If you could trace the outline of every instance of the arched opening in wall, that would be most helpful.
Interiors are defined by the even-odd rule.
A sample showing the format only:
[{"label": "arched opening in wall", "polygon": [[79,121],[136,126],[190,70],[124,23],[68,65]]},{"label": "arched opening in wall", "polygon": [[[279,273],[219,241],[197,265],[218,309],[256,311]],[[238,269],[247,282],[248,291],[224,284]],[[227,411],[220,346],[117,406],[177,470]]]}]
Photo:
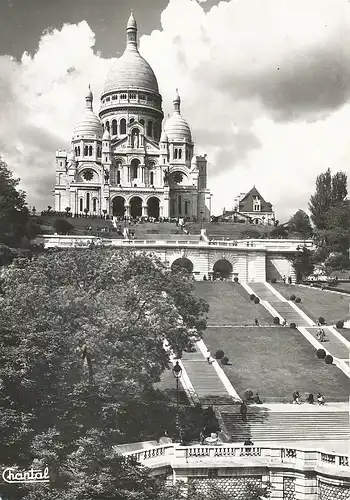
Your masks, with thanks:
[{"label": "arched opening in wall", "polygon": [[160,209],[159,207],[160,203],[158,198],[154,197],[151,197],[147,202],[148,212],[148,216],[150,217],[159,218]]},{"label": "arched opening in wall", "polygon": [[92,156],[92,146],[89,146],[89,156]]},{"label": "arched opening in wall", "polygon": [[177,159],[178,157],[178,150],[176,147],[174,150],[174,159]]},{"label": "arched opening in wall", "polygon": [[121,135],[126,134],[126,121],[124,118],[120,120],[120,133]]},{"label": "arched opening in wall", "polygon": [[182,157],[182,149],[179,149],[179,154],[178,152],[179,158],[180,160]]},{"label": "arched opening in wall", "polygon": [[117,217],[124,217],[125,211],[124,212],[125,206],[125,202],[124,198],[120,196],[116,196],[113,200],[112,205],[113,215]]},{"label": "arched opening in wall", "polygon": [[95,214],[97,211],[97,198],[93,198],[92,201],[92,209]]},{"label": "arched opening in wall", "polygon": [[153,125],[151,121],[148,121],[147,126],[147,135],[150,137],[152,137]]},{"label": "arched opening in wall", "polygon": [[189,213],[190,202],[187,199],[184,204],[185,210],[185,215],[188,215]]},{"label": "arched opening in wall", "polygon": [[185,258],[179,258],[174,261],[171,267],[172,270],[175,270],[180,268],[185,270],[189,273],[192,273],[193,271],[193,264],[189,259]]},{"label": "arched opening in wall", "polygon": [[182,212],[182,199],[181,195],[178,195],[178,212],[180,216]]},{"label": "arched opening in wall", "polygon": [[131,217],[135,218],[136,217],[141,217],[142,213],[142,200],[141,198],[136,196],[137,197],[133,197],[130,201],[130,213]]},{"label": "arched opening in wall", "polygon": [[80,198],[79,201],[79,211],[82,212],[83,212],[83,198]]},{"label": "arched opening in wall", "polygon": [[140,146],[139,133],[139,129],[135,128],[132,131],[132,147],[135,148],[139,148]]},{"label": "arched opening in wall", "polygon": [[154,184],[154,173],[152,170],[150,173],[150,185],[153,186]]},{"label": "arched opening in wall", "polygon": [[119,185],[121,184],[121,174],[120,170],[117,170],[116,182],[118,186]]},{"label": "arched opening in wall", "polygon": [[78,146],[77,151],[78,156],[80,156],[80,146]]},{"label": "arched opening in wall", "polygon": [[105,126],[108,131],[109,133],[110,131],[110,125],[109,121],[106,121],[106,125]]},{"label": "arched opening in wall", "polygon": [[140,162],[138,159],[133,159],[131,162],[131,180],[137,179],[138,175],[138,169]]},{"label": "arched opening in wall", "polygon": [[112,135],[117,135],[117,120],[114,119],[112,122]]},{"label": "arched opening in wall", "polygon": [[214,263],[213,269],[214,275],[219,276],[223,278],[226,278],[230,276],[233,271],[233,268],[231,263],[225,259],[221,259]]},{"label": "arched opening in wall", "polygon": [[84,148],[84,156],[88,156],[88,147],[87,144]]}]

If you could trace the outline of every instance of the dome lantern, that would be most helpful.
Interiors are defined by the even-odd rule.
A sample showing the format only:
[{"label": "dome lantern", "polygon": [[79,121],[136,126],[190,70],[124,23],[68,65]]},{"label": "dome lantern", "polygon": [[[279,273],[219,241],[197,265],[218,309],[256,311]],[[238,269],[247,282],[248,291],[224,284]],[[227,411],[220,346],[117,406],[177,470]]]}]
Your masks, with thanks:
[{"label": "dome lantern", "polygon": [[132,10],[128,21],[126,30],[127,38],[127,48],[137,50],[137,24],[133,14]]}]

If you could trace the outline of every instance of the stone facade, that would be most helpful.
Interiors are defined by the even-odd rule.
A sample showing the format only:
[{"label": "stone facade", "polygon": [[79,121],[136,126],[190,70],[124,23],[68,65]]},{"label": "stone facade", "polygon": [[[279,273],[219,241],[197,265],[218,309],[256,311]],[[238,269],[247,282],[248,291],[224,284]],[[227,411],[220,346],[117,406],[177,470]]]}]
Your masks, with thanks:
[{"label": "stone facade", "polygon": [[132,14],[126,29],[127,40],[125,52],[114,64],[107,76],[101,98],[101,106],[98,118],[93,111],[93,97],[90,89],[85,99],[85,114],[75,127],[72,139],[72,149],[69,153],[60,149],[56,154],[55,210],[62,213],[68,206],[73,214],[85,213],[100,215],[104,213],[122,218],[137,217],[167,218],[173,217],[210,220],[210,192],[207,186],[207,157],[195,154],[191,130],[181,113],[181,101],[177,92],[173,101],[173,113],[166,122],[162,133],[163,109],[157,81],[152,69],[138,52],[136,22]]}]

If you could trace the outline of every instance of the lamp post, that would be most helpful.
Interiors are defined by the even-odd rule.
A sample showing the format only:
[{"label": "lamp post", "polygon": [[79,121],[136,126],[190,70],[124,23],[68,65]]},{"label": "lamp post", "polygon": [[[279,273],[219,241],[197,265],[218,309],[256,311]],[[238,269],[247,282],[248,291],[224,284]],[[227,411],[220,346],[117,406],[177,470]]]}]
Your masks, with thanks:
[{"label": "lamp post", "polygon": [[203,229],[203,212],[204,214],[203,210],[200,211],[201,219],[201,229]]},{"label": "lamp post", "polygon": [[176,428],[177,438],[180,438],[179,419],[179,380],[181,376],[182,372],[182,369],[180,365],[178,360],[177,360],[172,370],[173,375],[176,380],[176,399],[177,403],[176,410]]}]

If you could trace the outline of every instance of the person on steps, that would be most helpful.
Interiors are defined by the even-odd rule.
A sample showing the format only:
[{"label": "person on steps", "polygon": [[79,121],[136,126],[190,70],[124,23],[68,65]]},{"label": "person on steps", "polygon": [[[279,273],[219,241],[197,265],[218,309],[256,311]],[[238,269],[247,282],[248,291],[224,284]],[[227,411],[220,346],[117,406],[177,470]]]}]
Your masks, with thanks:
[{"label": "person on steps", "polygon": [[310,404],[314,404],[314,397],[312,393],[310,393],[307,398],[307,402]]},{"label": "person on steps", "polygon": [[247,421],[247,405],[245,401],[242,401],[240,408],[240,412],[243,423]]},{"label": "person on steps", "polygon": [[298,391],[294,391],[293,394],[293,404],[301,404],[300,397],[300,395]]}]

